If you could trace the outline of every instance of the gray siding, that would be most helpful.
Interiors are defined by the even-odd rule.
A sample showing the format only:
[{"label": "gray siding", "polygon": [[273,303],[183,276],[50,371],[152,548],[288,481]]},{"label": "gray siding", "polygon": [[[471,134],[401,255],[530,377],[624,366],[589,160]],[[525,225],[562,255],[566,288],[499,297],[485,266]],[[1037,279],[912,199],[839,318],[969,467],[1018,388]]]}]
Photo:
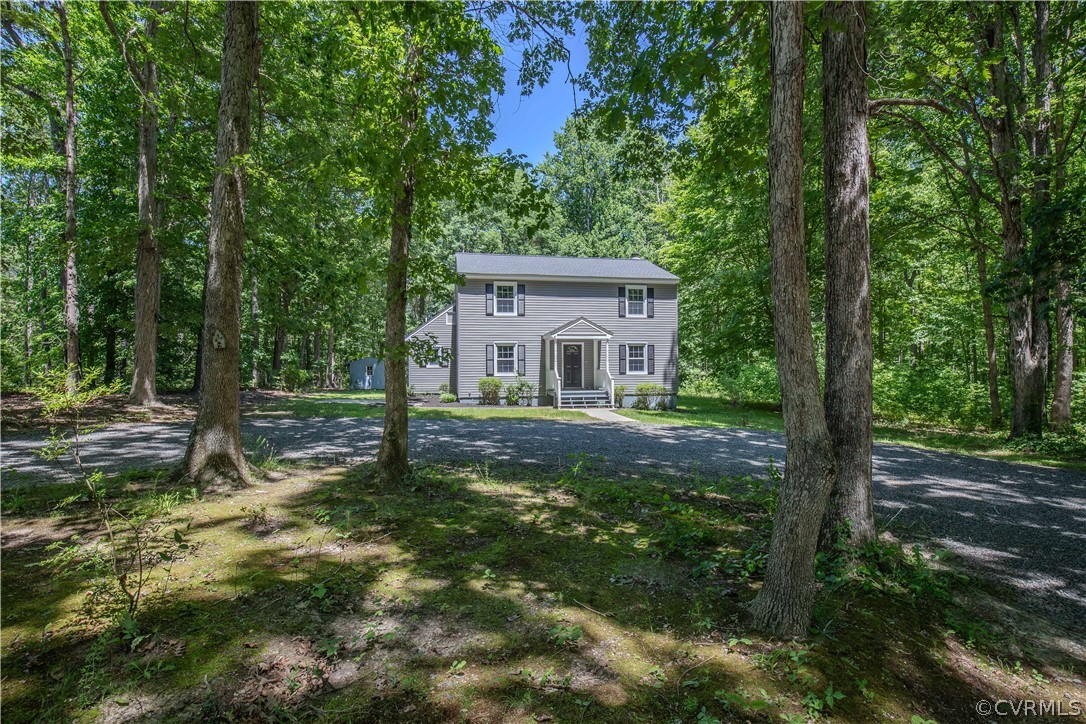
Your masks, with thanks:
[{"label": "gray siding", "polygon": [[[677,287],[676,283],[653,281],[645,284],[654,288],[654,318],[618,317],[618,289],[623,283],[519,279],[500,276],[494,279],[525,283],[525,316],[485,316],[485,286],[491,279],[473,278],[457,289],[456,386],[459,397],[465,400],[479,397],[477,382],[486,372],[485,345],[504,342],[526,345],[526,377],[539,388],[539,395],[546,401],[546,365],[552,365],[542,335],[582,315],[611,332],[609,369],[617,384],[625,384],[630,392],[639,384],[649,382],[659,384],[676,394],[678,385],[677,364]],[[654,344],[655,374],[646,373],[619,375],[619,344]],[[596,371],[595,344],[586,341],[583,363],[586,386],[603,385],[604,376]]]},{"label": "gray siding", "polygon": [[[437,394],[441,383],[451,384],[451,373],[454,368],[452,363],[446,367],[420,367],[416,359],[410,358],[408,362],[409,383],[418,394]],[[440,346],[447,349],[452,349],[454,326],[446,323],[445,315],[448,310],[444,310],[412,333],[408,338],[432,335]]]}]

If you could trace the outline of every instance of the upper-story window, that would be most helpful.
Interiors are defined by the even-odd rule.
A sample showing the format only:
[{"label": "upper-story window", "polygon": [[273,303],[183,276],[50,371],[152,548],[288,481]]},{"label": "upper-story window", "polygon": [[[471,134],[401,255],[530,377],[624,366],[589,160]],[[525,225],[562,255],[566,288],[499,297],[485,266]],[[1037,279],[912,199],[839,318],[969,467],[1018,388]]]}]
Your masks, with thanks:
[{"label": "upper-story window", "polygon": [[516,306],[517,302],[516,284],[512,282],[495,282],[494,286],[495,292],[495,315],[515,316],[517,312]]},{"label": "upper-story window", "polygon": [[445,321],[446,325],[451,326],[454,324],[454,312],[450,311],[445,313]]},{"label": "upper-story window", "polygon": [[626,302],[627,304],[626,313],[628,317],[646,317],[646,286],[626,286]]}]

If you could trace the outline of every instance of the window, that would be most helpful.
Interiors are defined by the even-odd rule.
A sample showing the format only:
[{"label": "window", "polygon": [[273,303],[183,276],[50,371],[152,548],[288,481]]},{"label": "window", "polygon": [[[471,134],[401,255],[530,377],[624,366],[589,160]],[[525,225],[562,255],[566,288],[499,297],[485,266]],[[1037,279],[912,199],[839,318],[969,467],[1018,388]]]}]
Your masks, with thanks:
[{"label": "window", "polygon": [[370,377],[372,377],[374,373],[374,365],[366,365],[365,372],[365,376]]},{"label": "window", "polygon": [[516,284],[507,282],[495,282],[495,315],[515,316],[517,312],[516,307]]},{"label": "window", "polygon": [[644,373],[646,368],[645,344],[632,344],[628,345],[627,364],[628,373]]},{"label": "window", "polygon": [[454,324],[454,313],[450,311],[445,314],[445,321],[446,325],[451,326]]},{"label": "window", "polygon": [[627,316],[632,317],[646,317],[646,312],[645,305],[646,289],[644,286],[626,286]]},{"label": "window", "polygon": [[495,369],[497,375],[514,375],[516,372],[515,344],[495,344],[496,358],[496,365]]}]

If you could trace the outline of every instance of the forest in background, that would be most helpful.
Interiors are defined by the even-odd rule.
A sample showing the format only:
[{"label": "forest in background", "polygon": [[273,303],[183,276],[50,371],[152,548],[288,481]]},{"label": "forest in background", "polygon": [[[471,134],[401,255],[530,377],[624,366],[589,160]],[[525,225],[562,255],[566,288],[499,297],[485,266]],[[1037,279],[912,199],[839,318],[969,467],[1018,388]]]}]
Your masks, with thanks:
[{"label": "forest in background", "polygon": [[[421,322],[447,302],[455,251],[647,257],[681,276],[680,357],[682,386],[746,403],[779,402],[773,339],[767,211],[768,42],[764,8],[595,6],[541,5],[539,15],[525,18],[509,5],[432,7],[430,21],[461,35],[449,42],[476,43],[472,71],[433,64],[425,81],[448,124],[430,134],[433,184],[419,183],[413,222],[407,326]],[[140,367],[138,329],[154,317],[153,390],[193,390],[197,380],[222,44],[221,8],[215,4],[67,4],[63,24],[54,6],[4,3],[2,390],[18,391],[74,353],[79,365],[128,382]],[[1027,222],[1025,254],[1008,260],[999,231],[1004,200],[985,122],[989,89],[971,33],[980,22],[973,6],[874,6],[869,12],[870,96],[924,100],[874,111],[871,120],[871,282],[875,412],[885,419],[1001,429],[1011,416],[1011,290],[1024,276],[1045,330],[1040,359],[1049,416],[1065,353],[1075,367],[1067,413],[1080,440],[1086,432],[1084,205],[1086,181],[1082,7],[1060,5],[1045,33],[1051,68],[1031,65],[1040,31],[1029,12],[1008,12],[1010,81],[1022,115],[1015,147]],[[397,78],[380,70],[403,50],[390,37],[400,18],[367,5],[270,4],[263,7],[248,170],[240,380],[254,387],[340,386],[348,360],[383,353],[390,224],[388,128],[396,123]],[[555,138],[556,151],[537,165],[484,152],[493,136],[487,115],[502,84],[501,47],[523,53],[525,92],[550,72],[563,73],[560,37],[578,27],[588,34],[593,61],[578,86],[586,100]],[[806,229],[816,353],[824,355],[821,88],[815,80],[807,86],[804,134]],[[75,217],[66,217],[66,57],[71,62]],[[1036,94],[1045,89],[1050,158],[1033,154]],[[159,285],[159,299],[137,304],[138,275]],[[819,77],[818,47],[813,46],[807,74]],[[650,49],[626,63],[619,47]]]}]

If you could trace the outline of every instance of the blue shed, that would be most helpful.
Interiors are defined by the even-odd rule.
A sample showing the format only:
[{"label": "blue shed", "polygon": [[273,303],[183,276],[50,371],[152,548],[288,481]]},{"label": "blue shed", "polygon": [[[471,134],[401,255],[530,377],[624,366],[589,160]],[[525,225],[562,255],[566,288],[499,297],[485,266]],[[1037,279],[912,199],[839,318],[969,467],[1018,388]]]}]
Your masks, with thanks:
[{"label": "blue shed", "polygon": [[385,388],[385,371],[383,361],[376,358],[368,357],[349,362],[350,389],[365,389],[380,390]]}]

